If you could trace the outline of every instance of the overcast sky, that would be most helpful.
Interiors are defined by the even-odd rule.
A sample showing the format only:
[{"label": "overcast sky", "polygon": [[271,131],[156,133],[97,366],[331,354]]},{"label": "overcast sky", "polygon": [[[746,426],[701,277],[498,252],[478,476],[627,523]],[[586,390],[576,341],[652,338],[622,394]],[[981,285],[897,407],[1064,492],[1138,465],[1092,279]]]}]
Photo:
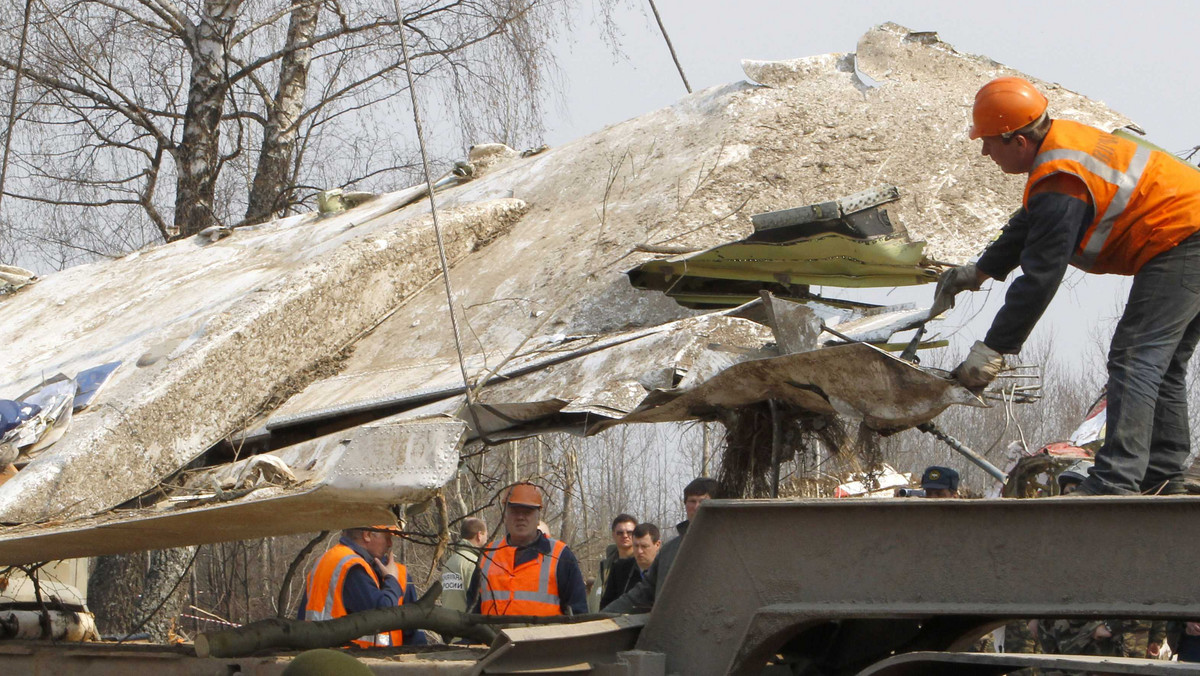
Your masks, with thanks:
[{"label": "overcast sky", "polygon": [[[1198,51],[1195,28],[1200,25],[1200,3],[1178,1],[1108,2],[1003,2],[984,6],[961,1],[883,2],[826,2],[767,0],[656,0],[693,91],[744,79],[740,59],[787,59],[826,53],[855,51],[858,38],[873,26],[890,20],[914,30],[933,31],[961,52],[979,54],[1104,102],[1143,126],[1151,140],[1175,152],[1200,144],[1200,126],[1194,122],[1200,107],[1200,92],[1194,72]],[[615,57],[599,39],[589,39],[594,6],[586,2],[578,15],[576,33],[558,49],[564,84],[563,106],[549,115],[547,141],[553,146],[672,103],[686,94],[645,0],[632,0],[616,13],[624,55]],[[1053,333],[1059,358],[1089,362],[1082,368],[1100,369],[1113,322],[1123,307],[1127,287],[1124,278],[1090,276],[1073,271],[1033,337],[1038,341]],[[941,328],[954,336],[954,348],[960,352],[984,333],[1001,301],[1004,287],[994,284],[991,291],[959,306]],[[932,286],[899,290],[882,302],[930,301]]]},{"label": "overcast sky", "polygon": [[[796,0],[657,0],[658,7],[694,90],[744,79],[740,59],[788,59],[832,52],[854,52],[858,38],[873,26],[889,20],[915,30],[931,30],[960,51],[982,55],[1105,102],[1140,123],[1154,140],[1174,151],[1200,144],[1200,131],[1192,121],[1200,105],[1200,87],[1195,86],[1196,28],[1200,23],[1200,3],[1179,1],[1109,2],[1004,2],[987,11],[966,1],[817,2]],[[548,142],[560,143],[674,102],[685,93],[645,0],[627,0],[617,15],[625,57],[615,57],[588,29],[594,7],[585,1],[577,21],[577,31],[558,49],[565,82],[565,110],[551,114]]]}]

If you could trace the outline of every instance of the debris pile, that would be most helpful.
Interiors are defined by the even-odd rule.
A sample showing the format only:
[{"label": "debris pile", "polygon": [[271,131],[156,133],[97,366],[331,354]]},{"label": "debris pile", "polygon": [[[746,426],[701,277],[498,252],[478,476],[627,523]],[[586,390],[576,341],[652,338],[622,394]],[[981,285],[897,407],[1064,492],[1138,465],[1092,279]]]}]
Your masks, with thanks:
[{"label": "debris pile", "polygon": [[[589,434],[620,422],[709,419],[774,398],[807,413],[845,416],[873,430],[911,426],[953,403],[969,403],[953,387],[868,344],[846,344],[772,323],[762,291],[806,302],[813,321],[858,340],[873,340],[930,319],[924,308],[866,308],[810,298],[833,277],[851,280],[876,263],[897,264],[907,284],[931,279],[938,263],[966,260],[1001,227],[1021,192],[1020,180],[998,175],[965,136],[970,103],[981,81],[1013,72],[985,58],[963,55],[932,37],[887,24],[865,34],[856,53],[743,65],[751,80],[702,90],[674,104],[556,148],[525,154],[491,144],[472,151],[470,176],[444,176],[438,204],[460,332],[453,334],[424,185],[325,210],[194,238],[49,276],[0,302],[0,396],[14,401],[45,384],[46,374],[78,373],[99,364],[123,362],[92,406],[72,418],[67,434],[32,457],[0,490],[0,523],[17,524],[0,532],[0,563],[117,551],[105,528],[122,527],[121,547],[133,550],[374,522],[392,503],[424,500],[454,475],[459,445],[469,439],[505,439],[564,429]],[[756,242],[753,216],[839,200],[874,186],[895,186],[899,199],[886,204],[891,234],[870,233],[847,244],[813,233],[767,280],[738,278],[750,266],[724,256],[725,247],[778,248],[779,242]],[[633,288],[627,271],[653,271],[662,292],[680,287],[675,272],[710,257],[736,273],[704,276],[692,295],[725,296],[717,313],[699,316],[664,293]],[[1128,123],[1101,105],[1040,81],[1063,116],[1110,128]],[[55,430],[40,404],[16,424]],[[230,463],[260,452],[276,455],[295,481],[274,460],[235,469]],[[828,276],[804,279],[812,272],[810,243],[824,258]],[[142,497],[152,510],[110,511]],[[205,467],[183,478],[179,471],[203,456]],[[178,500],[163,502],[166,481]]]}]

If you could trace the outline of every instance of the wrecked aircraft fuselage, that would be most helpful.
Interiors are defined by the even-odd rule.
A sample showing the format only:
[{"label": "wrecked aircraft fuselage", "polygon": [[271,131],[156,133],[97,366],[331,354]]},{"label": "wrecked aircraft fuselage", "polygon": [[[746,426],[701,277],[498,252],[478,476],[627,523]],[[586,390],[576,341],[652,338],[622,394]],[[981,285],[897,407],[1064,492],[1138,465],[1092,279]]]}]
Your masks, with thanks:
[{"label": "wrecked aircraft fuselage", "polygon": [[[21,543],[58,529],[113,527],[139,549],[183,543],[151,525],[156,519],[223,510],[330,490],[338,475],[309,476],[284,460],[294,482],[271,461],[255,469],[256,484],[228,490],[222,481],[234,469],[208,468],[221,491],[219,505],[177,475],[182,468],[233,437],[285,458],[291,445],[324,443],[366,422],[404,426],[443,422],[466,426],[462,438],[512,438],[554,429],[591,433],[617,422],[706,418],[716,409],[778,396],[820,414],[848,415],[878,429],[908,426],[968,397],[937,377],[864,345],[834,346],[822,335],[809,353],[796,348],[798,332],[783,337],[769,322],[720,313],[699,317],[660,292],[634,290],[624,273],[631,269],[708,264],[663,260],[662,246],[703,253],[731,246],[778,247],[778,242],[755,242],[752,215],[829,202],[877,185],[895,185],[900,199],[887,204],[892,234],[878,239],[835,241],[817,233],[811,243],[837,260],[815,278],[811,255],[784,259],[769,275],[779,288],[747,287],[737,278],[709,274],[700,291],[726,297],[723,307],[751,302],[762,291],[790,291],[838,277],[911,284],[933,279],[932,261],[958,262],[971,256],[1003,223],[1022,186],[987,167],[965,135],[966,118],[975,88],[1006,69],[888,24],[865,34],[857,53],[744,64],[751,81],[715,87],[558,148],[525,156],[499,146],[478,147],[471,159],[479,169],[444,183],[439,203],[468,376],[481,390],[473,411],[464,408],[462,379],[443,291],[432,229],[420,187],[384,195],[341,213],[299,215],[214,238],[194,238],[51,275],[0,299],[0,397],[15,398],[57,373],[69,378],[100,364],[123,363],[53,445],[18,457],[19,473],[0,487],[1,548],[23,561]],[[881,316],[849,304],[796,296],[822,311],[821,323],[866,321],[857,339],[871,340],[930,318],[919,308],[890,308]],[[453,475],[446,438],[425,471],[395,477],[393,494],[372,493],[363,514],[426,498]],[[293,532],[288,513],[262,511],[235,532],[207,531],[218,517],[190,522],[191,542]],[[1040,83],[1073,118],[1108,128],[1128,122],[1102,106],[1052,84]],[[153,504],[155,512],[112,510],[165,487],[179,499]],[[925,393],[917,415],[888,395],[899,385]],[[303,530],[336,527],[346,522],[314,508]],[[84,555],[102,550],[48,544],[37,556]],[[872,378],[847,381],[842,359],[868,364]],[[893,275],[849,264],[896,266]],[[855,68],[877,81],[865,86]]]}]

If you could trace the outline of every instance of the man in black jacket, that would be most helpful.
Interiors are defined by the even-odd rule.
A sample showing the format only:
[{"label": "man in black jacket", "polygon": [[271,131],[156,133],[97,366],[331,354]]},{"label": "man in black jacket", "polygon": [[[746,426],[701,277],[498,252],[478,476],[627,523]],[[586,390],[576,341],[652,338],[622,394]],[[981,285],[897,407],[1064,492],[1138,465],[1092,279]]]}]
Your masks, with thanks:
[{"label": "man in black jacket", "polygon": [[661,546],[660,532],[657,526],[651,523],[644,523],[636,526],[633,532],[633,555],[618,560],[612,568],[599,605],[603,607],[616,600],[642,581],[656,558]]},{"label": "man in black jacket", "polygon": [[622,613],[649,612],[653,605],[658,590],[666,580],[689,524],[704,500],[721,497],[721,488],[716,480],[706,477],[702,477],[694,480],[685,487],[684,492],[685,512],[688,518],[676,526],[679,537],[673,539],[662,546],[657,557],[642,581],[619,598],[601,609],[606,612]]}]

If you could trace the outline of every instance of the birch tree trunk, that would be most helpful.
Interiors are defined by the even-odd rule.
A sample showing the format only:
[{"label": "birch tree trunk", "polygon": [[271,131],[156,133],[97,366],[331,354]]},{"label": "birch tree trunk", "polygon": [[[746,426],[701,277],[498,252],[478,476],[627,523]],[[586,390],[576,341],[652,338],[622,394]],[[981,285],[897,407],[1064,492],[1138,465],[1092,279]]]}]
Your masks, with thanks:
[{"label": "birch tree trunk", "polygon": [[[290,190],[294,187],[293,170],[298,132],[297,124],[303,111],[312,51],[311,46],[289,50],[281,60],[278,88],[269,114],[244,220],[249,224],[264,222],[290,202]],[[311,42],[317,26],[320,3],[313,0],[292,0],[292,9],[286,43],[288,48]]]},{"label": "birch tree trunk", "polygon": [[132,631],[138,619],[137,614],[138,599],[141,594],[145,578],[146,553],[136,553],[95,557],[91,562],[88,586],[88,606],[95,616],[99,633],[106,635],[124,635]]},{"label": "birch tree trunk", "polygon": [[189,91],[182,138],[174,150],[177,172],[174,221],[180,237],[194,234],[215,223],[214,201],[220,162],[220,124],[228,88],[226,44],[233,28],[242,0],[205,0],[198,23],[186,27],[185,41],[191,60]]},{"label": "birch tree trunk", "polygon": [[187,596],[187,586],[184,581],[193,558],[196,546],[154,551],[150,553],[150,562],[137,612],[138,619],[144,622],[142,629],[150,634],[150,641],[164,643],[169,642],[175,618],[180,614],[183,603]]}]

